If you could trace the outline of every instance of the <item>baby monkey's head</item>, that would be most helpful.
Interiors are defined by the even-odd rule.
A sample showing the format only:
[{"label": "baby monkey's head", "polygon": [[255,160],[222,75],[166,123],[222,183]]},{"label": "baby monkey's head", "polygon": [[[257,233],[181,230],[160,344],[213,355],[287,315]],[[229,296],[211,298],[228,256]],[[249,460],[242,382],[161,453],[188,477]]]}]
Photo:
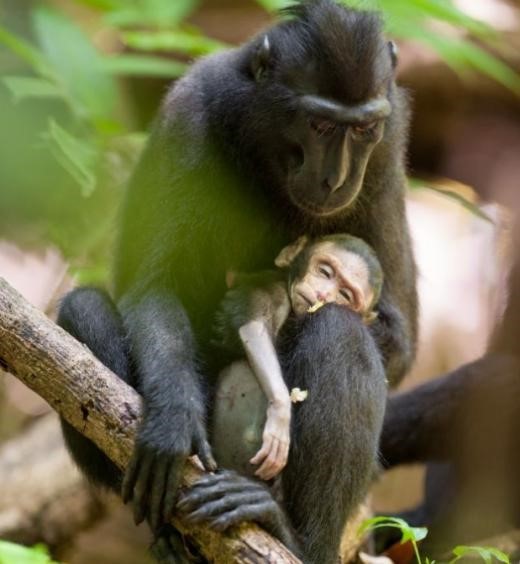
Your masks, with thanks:
[{"label": "baby monkey's head", "polygon": [[303,236],[292,244],[284,248],[275,260],[277,266],[289,270],[289,294],[293,310],[296,315],[302,315],[326,303],[336,303],[359,313],[365,321],[370,322],[377,316],[374,309],[380,297],[383,281],[383,273],[378,259],[372,248],[361,239],[347,234],[336,234],[313,239]]}]

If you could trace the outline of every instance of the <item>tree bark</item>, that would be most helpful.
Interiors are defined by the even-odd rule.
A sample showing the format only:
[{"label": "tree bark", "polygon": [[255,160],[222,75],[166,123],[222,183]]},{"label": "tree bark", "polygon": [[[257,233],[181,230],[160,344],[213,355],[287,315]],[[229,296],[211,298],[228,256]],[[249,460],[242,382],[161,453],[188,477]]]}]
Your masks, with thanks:
[{"label": "tree bark", "polygon": [[[135,435],[141,412],[141,400],[137,392],[123,382],[94,357],[87,347],[79,343],[19,295],[4,279],[0,278],[0,366],[14,375],[42,397],[66,420],[107,454],[119,468],[124,469],[132,456]],[[191,526],[176,517],[171,522],[178,530],[187,536],[207,559],[218,564],[226,564],[231,562],[253,564],[259,563],[294,564],[301,562],[285,546],[254,524],[244,524],[221,534],[202,526]],[[183,486],[190,486],[204,473],[194,459],[190,459],[185,468]]]}]

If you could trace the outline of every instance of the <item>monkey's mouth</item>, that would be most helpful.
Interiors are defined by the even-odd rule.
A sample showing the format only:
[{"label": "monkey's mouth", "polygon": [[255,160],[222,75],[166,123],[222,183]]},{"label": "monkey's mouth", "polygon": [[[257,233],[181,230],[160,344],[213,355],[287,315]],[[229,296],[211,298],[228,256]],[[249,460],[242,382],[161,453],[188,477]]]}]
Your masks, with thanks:
[{"label": "monkey's mouth", "polygon": [[293,204],[302,211],[315,217],[329,217],[343,212],[350,207],[356,198],[357,193],[350,198],[334,203],[327,204],[327,200],[322,204],[318,204],[316,203],[297,196],[290,192],[289,191],[290,198]]},{"label": "monkey's mouth", "polygon": [[298,292],[299,297],[305,302],[306,306],[311,307],[315,306],[315,304],[319,301],[317,297],[310,297],[305,294],[302,292]]}]

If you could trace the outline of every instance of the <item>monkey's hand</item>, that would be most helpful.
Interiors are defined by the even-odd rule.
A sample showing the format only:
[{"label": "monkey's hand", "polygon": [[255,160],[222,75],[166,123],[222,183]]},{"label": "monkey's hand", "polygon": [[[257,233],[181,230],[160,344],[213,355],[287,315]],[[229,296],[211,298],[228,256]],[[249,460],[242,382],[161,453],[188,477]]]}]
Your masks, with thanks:
[{"label": "monkey's hand", "polygon": [[386,373],[391,387],[396,386],[401,380],[409,369],[413,359],[414,352],[410,337],[408,325],[404,317],[398,308],[392,304],[387,300],[382,299],[377,307],[378,313],[377,318],[369,325],[369,329],[381,353],[385,367]]},{"label": "monkey's hand", "polygon": [[193,412],[180,408],[181,413],[172,413],[167,418],[160,414],[148,412],[139,431],[134,452],[124,477],[122,488],[123,503],[133,501],[134,519],[137,525],[147,518],[153,530],[157,530],[161,525],[169,520],[173,513],[184,466],[188,457],[194,454],[198,455],[205,468],[209,471],[214,471],[217,467],[207,440],[206,429],[202,417],[197,417]]},{"label": "monkey's hand", "polygon": [[263,433],[263,440],[262,447],[250,461],[250,463],[255,465],[262,464],[256,471],[255,475],[264,480],[270,480],[280,473],[285,466],[287,462],[290,440],[290,428],[291,406],[289,398],[283,401],[270,402],[267,411],[267,418]]},{"label": "monkey's hand", "polygon": [[299,547],[287,517],[266,486],[258,482],[242,476],[232,471],[222,470],[215,474],[207,475],[200,479],[188,490],[181,494],[177,509],[184,514],[187,521],[195,524],[205,522],[213,529],[217,531],[223,531],[232,526],[248,521],[253,521],[257,523],[287,546],[295,554],[299,554]]}]

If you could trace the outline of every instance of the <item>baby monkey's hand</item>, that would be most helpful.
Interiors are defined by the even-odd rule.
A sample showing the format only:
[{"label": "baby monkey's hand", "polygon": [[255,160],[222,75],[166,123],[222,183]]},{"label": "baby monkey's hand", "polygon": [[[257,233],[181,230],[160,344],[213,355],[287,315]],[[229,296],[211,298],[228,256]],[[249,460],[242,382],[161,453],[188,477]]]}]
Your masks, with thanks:
[{"label": "baby monkey's hand", "polygon": [[291,406],[289,396],[285,399],[269,403],[266,422],[264,429],[262,447],[252,459],[250,459],[250,463],[256,465],[260,464],[260,467],[256,470],[255,475],[264,480],[270,480],[280,473],[285,466],[287,462],[290,440],[290,428]]}]

